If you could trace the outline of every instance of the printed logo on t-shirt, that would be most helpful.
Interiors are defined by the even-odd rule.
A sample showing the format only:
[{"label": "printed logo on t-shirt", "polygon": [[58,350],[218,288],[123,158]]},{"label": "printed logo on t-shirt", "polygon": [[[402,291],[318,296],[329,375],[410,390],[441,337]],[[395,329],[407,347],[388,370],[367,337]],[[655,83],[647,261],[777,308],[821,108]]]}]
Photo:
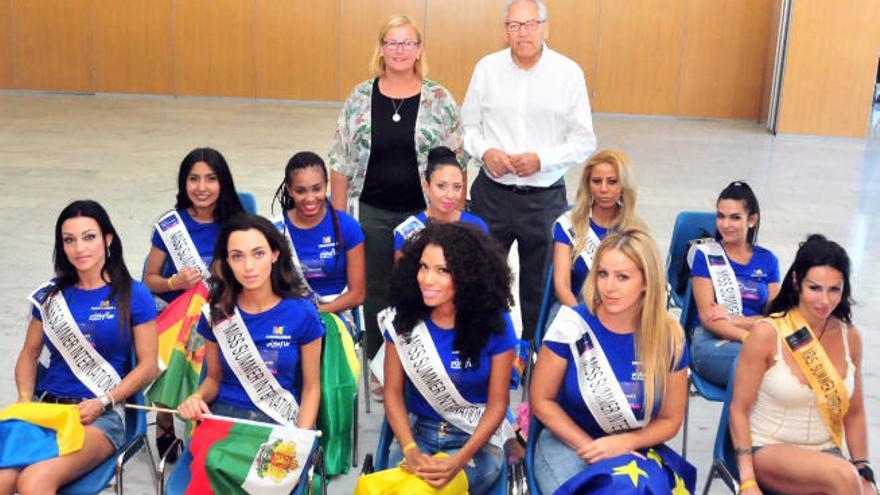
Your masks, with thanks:
[{"label": "printed logo on t-shirt", "polygon": [[631,376],[631,380],[643,382],[645,380],[645,376],[642,365],[640,361],[632,361],[631,363],[634,370]]},{"label": "printed logo on t-shirt", "polygon": [[751,280],[738,280],[740,289],[741,297],[744,300],[760,301],[761,297],[760,291],[760,287],[759,283]]},{"label": "printed logo on t-shirt", "polygon": [[331,237],[329,236],[324,236],[322,239],[322,246],[323,246],[329,243],[332,243]]},{"label": "printed logo on t-shirt", "polygon": [[[450,363],[450,368],[453,370],[462,370],[462,364],[461,360],[457,357],[460,352],[455,350],[451,352],[455,357]],[[464,369],[473,368],[470,358],[465,361]]]},{"label": "printed logo on t-shirt", "polygon": [[620,384],[629,405],[633,411],[637,411],[641,409],[642,405],[642,397],[643,383],[640,381],[622,381]]},{"label": "printed logo on t-shirt", "polygon": [[260,351],[260,354],[268,369],[273,375],[278,375],[277,364],[279,351],[275,349],[267,348]]},{"label": "printed logo on t-shirt", "polygon": [[757,268],[752,272],[753,273],[749,276],[754,279],[763,279],[767,277],[768,275],[761,268]]},{"label": "printed logo on t-shirt", "polygon": [[108,300],[103,300],[96,306],[91,306],[90,309],[89,321],[92,322],[111,320],[115,318],[116,307]]},{"label": "printed logo on t-shirt", "polygon": [[266,336],[267,340],[269,340],[268,346],[275,348],[283,347],[287,347],[291,338],[291,335],[285,333],[285,326],[281,325],[273,326],[271,333]]}]

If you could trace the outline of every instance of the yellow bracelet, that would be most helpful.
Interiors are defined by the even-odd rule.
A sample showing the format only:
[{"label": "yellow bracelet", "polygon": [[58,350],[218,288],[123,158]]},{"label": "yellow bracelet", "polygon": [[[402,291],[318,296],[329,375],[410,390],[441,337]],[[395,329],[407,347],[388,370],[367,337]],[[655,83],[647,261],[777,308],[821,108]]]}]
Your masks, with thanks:
[{"label": "yellow bracelet", "polygon": [[23,399],[27,401],[31,401],[33,397],[31,394],[19,394],[19,399],[21,400]]},{"label": "yellow bracelet", "polygon": [[750,336],[750,332],[749,331],[745,331],[741,338],[741,343],[745,343],[749,336]]},{"label": "yellow bracelet", "polygon": [[741,493],[750,488],[759,486],[758,485],[756,481],[757,480],[752,479],[744,482],[740,484],[740,487],[738,493]]},{"label": "yellow bracelet", "polygon": [[417,448],[417,445],[415,441],[412,441],[403,447],[402,451],[404,455],[410,450],[414,448]]},{"label": "yellow bracelet", "polygon": [[193,398],[197,398],[201,400],[204,400],[203,396],[198,392],[194,392],[196,393],[192,393],[189,397],[188,395],[187,399]]},{"label": "yellow bracelet", "polygon": [[167,278],[166,281],[167,285],[170,290],[175,290],[174,286],[173,285],[173,279],[175,278],[176,274],[174,274]]}]

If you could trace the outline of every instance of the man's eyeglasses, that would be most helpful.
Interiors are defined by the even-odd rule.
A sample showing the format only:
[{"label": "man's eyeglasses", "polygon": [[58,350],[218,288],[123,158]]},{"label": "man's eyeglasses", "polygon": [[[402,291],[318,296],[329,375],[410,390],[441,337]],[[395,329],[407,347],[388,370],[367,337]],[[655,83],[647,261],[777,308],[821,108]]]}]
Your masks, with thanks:
[{"label": "man's eyeglasses", "polygon": [[395,50],[399,49],[406,50],[412,50],[420,44],[420,41],[416,40],[394,40],[384,39],[381,44],[386,48],[390,50]]},{"label": "man's eyeglasses", "polygon": [[519,32],[522,27],[525,27],[527,31],[531,32],[535,32],[541,24],[547,21],[545,20],[532,19],[527,21],[506,21],[505,26],[507,31],[512,33]]}]

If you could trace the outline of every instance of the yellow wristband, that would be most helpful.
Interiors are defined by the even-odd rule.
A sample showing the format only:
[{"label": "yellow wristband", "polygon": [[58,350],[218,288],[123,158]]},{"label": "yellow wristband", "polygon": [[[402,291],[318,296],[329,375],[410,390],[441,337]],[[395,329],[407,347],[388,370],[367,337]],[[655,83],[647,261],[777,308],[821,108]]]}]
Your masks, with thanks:
[{"label": "yellow wristband", "polygon": [[194,392],[196,393],[192,393],[189,397],[188,395],[187,399],[193,398],[197,398],[201,400],[204,400],[203,396],[198,392]]},{"label": "yellow wristband", "polygon": [[410,450],[417,447],[416,441],[412,441],[403,447],[402,451],[404,455]]},{"label": "yellow wristband", "polygon": [[744,482],[740,484],[739,492],[737,493],[741,493],[750,488],[759,486],[758,485],[756,481],[757,480],[752,479]]},{"label": "yellow wristband", "polygon": [[747,331],[742,335],[741,339],[741,343],[745,343],[749,336],[750,336],[750,332],[748,331]]},{"label": "yellow wristband", "polygon": [[20,400],[23,399],[29,401],[31,401],[33,397],[31,394],[23,394],[23,393],[18,395]]},{"label": "yellow wristband", "polygon": [[166,281],[167,285],[170,290],[175,290],[174,286],[173,285],[173,279],[175,278],[176,274],[173,274],[173,275],[166,279]]}]

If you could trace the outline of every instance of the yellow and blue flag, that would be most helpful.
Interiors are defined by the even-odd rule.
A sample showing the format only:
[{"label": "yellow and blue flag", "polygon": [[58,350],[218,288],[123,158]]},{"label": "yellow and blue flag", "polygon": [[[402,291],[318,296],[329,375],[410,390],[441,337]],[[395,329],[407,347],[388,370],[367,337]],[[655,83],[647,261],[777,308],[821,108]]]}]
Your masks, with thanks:
[{"label": "yellow and blue flag", "polygon": [[0,410],[0,468],[17,468],[26,466],[55,457],[72,453],[82,449],[85,434],[77,406],[60,404],[34,403],[16,403]]},{"label": "yellow and blue flag", "polygon": [[687,495],[694,493],[696,482],[696,468],[667,446],[661,445],[641,452],[642,456],[626,454],[594,463],[567,481],[556,491],[554,495],[570,495],[588,493],[595,495],[627,494],[636,495],[658,495],[662,494]]}]

